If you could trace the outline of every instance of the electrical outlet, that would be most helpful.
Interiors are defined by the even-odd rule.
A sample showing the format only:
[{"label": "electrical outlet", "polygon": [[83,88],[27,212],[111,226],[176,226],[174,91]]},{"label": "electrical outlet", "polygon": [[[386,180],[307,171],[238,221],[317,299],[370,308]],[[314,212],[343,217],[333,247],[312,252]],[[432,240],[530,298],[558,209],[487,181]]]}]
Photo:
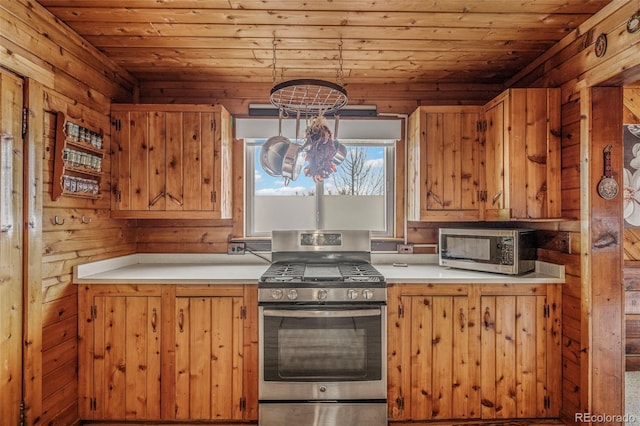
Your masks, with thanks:
[{"label": "electrical outlet", "polygon": [[229,242],[228,245],[227,254],[232,255],[241,255],[245,254],[245,249],[246,247],[244,242]]},{"label": "electrical outlet", "polygon": [[412,254],[413,252],[413,245],[407,244],[398,244],[397,247],[397,252],[401,254]]}]

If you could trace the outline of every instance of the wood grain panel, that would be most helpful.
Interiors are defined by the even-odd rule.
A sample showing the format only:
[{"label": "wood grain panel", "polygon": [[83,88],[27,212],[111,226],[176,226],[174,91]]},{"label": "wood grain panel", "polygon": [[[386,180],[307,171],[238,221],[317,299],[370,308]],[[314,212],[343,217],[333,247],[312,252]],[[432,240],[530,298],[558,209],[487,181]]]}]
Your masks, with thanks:
[{"label": "wood grain panel", "polygon": [[149,117],[148,180],[149,184],[148,199],[148,208],[151,210],[157,210],[161,211],[165,209],[167,200],[166,195],[166,171],[165,160],[166,149],[165,142],[165,113],[161,111],[154,111],[149,113]]},{"label": "wood grain panel", "polygon": [[[218,144],[215,143],[216,138],[217,128],[220,124],[216,124],[216,120],[213,113],[201,113],[201,150],[199,154],[201,165],[201,174],[199,183],[200,207],[203,210],[214,211],[214,201],[223,194],[215,194],[215,188],[221,188],[220,179],[231,174],[231,165],[227,163],[222,163],[222,153],[220,149],[213,149],[223,143],[229,144],[229,140],[225,137],[220,139]],[[228,200],[231,200],[232,194],[230,190],[224,197]],[[223,147],[222,151],[227,151]]]},{"label": "wood grain panel", "polygon": [[201,210],[201,195],[200,186],[202,182],[202,163],[201,159],[202,143],[202,128],[201,117],[199,113],[184,113],[182,122],[183,130],[182,140],[183,146],[183,179],[182,198],[184,210]]},{"label": "wood grain panel", "polygon": [[454,356],[453,351],[453,330],[454,326],[453,301],[451,297],[434,297],[432,300],[433,306],[432,311],[433,315],[431,323],[433,328],[432,343],[431,353],[433,358],[431,368],[433,381],[431,393],[432,393],[432,418],[452,418],[452,407],[453,375],[454,367],[453,360]]},{"label": "wood grain panel", "polygon": [[418,297],[407,299],[403,298],[403,306],[411,306],[410,310],[404,314],[412,320],[411,328],[410,346],[411,362],[410,366],[411,402],[411,419],[430,419],[433,414],[433,375],[434,371],[431,367],[433,351],[430,349],[433,341],[433,328],[431,324],[433,317],[433,302],[431,297]]},{"label": "wood grain panel", "polygon": [[183,145],[182,114],[179,112],[166,112],[166,141],[165,145],[166,153],[166,191],[167,193],[166,210],[182,210],[183,196],[183,167],[184,162],[183,155]]},{"label": "wood grain panel", "polygon": [[143,112],[131,112],[129,115],[130,131],[129,140],[129,146],[131,157],[130,169],[131,177],[131,208],[135,210],[148,210],[149,200],[149,183],[148,179],[149,173],[149,160],[148,156],[149,138],[149,133],[150,129],[147,114]]},{"label": "wood grain panel", "polygon": [[10,423],[15,424],[19,423],[23,372],[22,367],[23,346],[22,341],[24,330],[22,322],[23,302],[23,281],[25,277],[23,269],[24,243],[23,223],[25,219],[23,205],[24,200],[23,173],[23,159],[25,154],[21,129],[24,81],[0,68],[0,259],[0,334],[0,357],[4,360],[0,369],[0,417]]}]

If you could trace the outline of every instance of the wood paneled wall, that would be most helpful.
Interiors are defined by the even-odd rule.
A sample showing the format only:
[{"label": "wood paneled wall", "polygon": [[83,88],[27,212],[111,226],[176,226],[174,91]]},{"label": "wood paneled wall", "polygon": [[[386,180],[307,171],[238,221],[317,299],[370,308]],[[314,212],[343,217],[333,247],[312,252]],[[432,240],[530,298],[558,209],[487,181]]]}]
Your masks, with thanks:
[{"label": "wood paneled wall", "polygon": [[[47,91],[45,99],[44,125],[43,216],[42,330],[43,334],[43,419],[63,423],[77,418],[77,286],[72,283],[72,267],[78,264],[136,252],[135,229],[130,223],[110,219],[109,179],[102,180],[102,199],[94,200],[62,196],[56,201],[51,200],[51,188],[53,183],[53,158],[56,123],[56,111],[63,111],[67,117],[97,131],[109,129],[109,117],[78,104],[70,104],[68,99],[53,91]],[[107,177],[110,169],[109,155],[103,162],[103,169]],[[109,149],[109,137],[104,148]]]},{"label": "wood paneled wall", "polygon": [[[37,3],[20,0],[2,2],[0,9],[0,58],[2,66],[18,75],[25,77],[30,88],[29,98],[38,97],[37,102],[30,102],[29,120],[36,124],[29,127],[30,139],[44,142],[33,147],[38,160],[29,163],[38,165],[37,169],[29,170],[29,178],[41,191],[42,206],[38,211],[41,217],[28,219],[43,226],[34,228],[43,249],[30,253],[29,261],[41,267],[41,280],[31,285],[25,299],[30,301],[34,313],[30,314],[28,328],[41,334],[41,339],[31,339],[25,362],[29,367],[25,400],[27,405],[26,425],[70,425],[78,422],[77,363],[77,290],[72,281],[72,267],[77,264],[136,252],[135,229],[131,222],[110,220],[109,173],[110,163],[108,154],[103,163],[105,177],[102,187],[103,197],[96,201],[64,196],[53,202],[51,196],[56,111],[63,111],[67,118],[88,128],[105,133],[105,148],[110,150],[109,113],[112,98],[130,101],[136,80],[55,19]],[[8,359],[1,352],[0,359]]]}]

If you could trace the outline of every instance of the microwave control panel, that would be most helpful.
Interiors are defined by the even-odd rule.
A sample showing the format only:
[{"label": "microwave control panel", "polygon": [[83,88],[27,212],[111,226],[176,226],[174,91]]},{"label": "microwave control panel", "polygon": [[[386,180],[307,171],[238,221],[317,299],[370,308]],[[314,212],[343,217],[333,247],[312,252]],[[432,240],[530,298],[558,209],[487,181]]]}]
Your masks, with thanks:
[{"label": "microwave control panel", "polygon": [[502,238],[498,248],[500,249],[500,260],[501,264],[506,265],[513,265],[514,261],[514,238],[509,237]]}]

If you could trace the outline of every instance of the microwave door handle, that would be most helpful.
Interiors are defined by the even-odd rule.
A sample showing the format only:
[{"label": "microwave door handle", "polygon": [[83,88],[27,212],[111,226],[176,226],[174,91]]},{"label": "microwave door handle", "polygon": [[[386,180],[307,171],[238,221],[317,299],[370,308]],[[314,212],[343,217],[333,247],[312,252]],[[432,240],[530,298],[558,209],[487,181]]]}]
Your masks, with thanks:
[{"label": "microwave door handle", "polygon": [[277,317],[300,318],[339,318],[358,317],[377,316],[381,315],[381,309],[366,309],[344,310],[297,310],[275,309],[264,309],[263,314],[264,316]]}]

